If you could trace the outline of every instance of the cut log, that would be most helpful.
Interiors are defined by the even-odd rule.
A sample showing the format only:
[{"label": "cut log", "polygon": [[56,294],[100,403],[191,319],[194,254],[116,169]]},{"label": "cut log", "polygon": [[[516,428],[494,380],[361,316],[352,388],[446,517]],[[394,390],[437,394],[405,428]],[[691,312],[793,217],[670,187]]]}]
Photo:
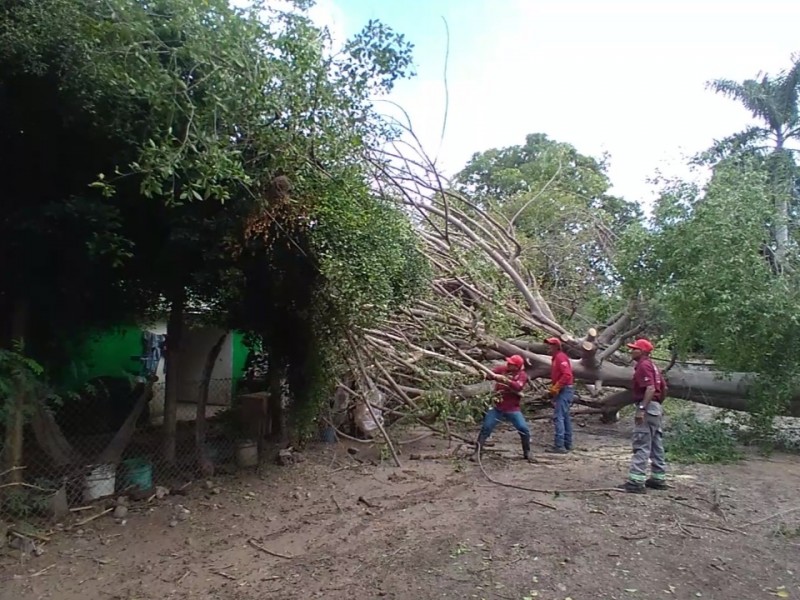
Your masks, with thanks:
[{"label": "cut log", "polygon": [[589,328],[586,337],[582,340],[580,345],[581,349],[581,361],[584,366],[588,368],[594,368],[598,366],[597,353],[597,342],[596,344],[597,331],[593,328]]}]

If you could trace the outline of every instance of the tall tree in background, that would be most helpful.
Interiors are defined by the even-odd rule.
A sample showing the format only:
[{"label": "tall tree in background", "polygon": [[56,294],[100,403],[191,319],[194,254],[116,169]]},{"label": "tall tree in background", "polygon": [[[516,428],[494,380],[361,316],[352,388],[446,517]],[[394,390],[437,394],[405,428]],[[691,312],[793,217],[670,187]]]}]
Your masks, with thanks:
[{"label": "tall tree in background", "polygon": [[774,254],[774,261],[777,271],[785,270],[788,250],[791,238],[790,231],[793,210],[796,210],[797,198],[797,167],[789,144],[800,139],[800,113],[798,109],[798,94],[800,90],[800,56],[794,58],[790,69],[772,77],[767,74],[760,74],[758,78],[739,82],[727,79],[714,80],[708,84],[711,89],[741,103],[762,124],[751,127],[716,144],[717,153],[734,153],[746,150],[766,151],[769,155],[768,166],[771,175],[772,191],[775,213],[769,225],[773,236],[769,248]]},{"label": "tall tree in background", "polygon": [[[589,305],[599,296],[611,296],[616,285],[613,262],[615,240],[629,224],[639,221],[643,215],[638,205],[611,194],[605,162],[580,153],[570,144],[555,141],[542,134],[529,134],[524,144],[475,154],[455,179],[457,190],[494,215],[512,231],[525,249],[525,267],[536,275],[543,291],[559,317],[569,319],[577,313],[591,312]],[[609,315],[585,315],[592,319]]]}]

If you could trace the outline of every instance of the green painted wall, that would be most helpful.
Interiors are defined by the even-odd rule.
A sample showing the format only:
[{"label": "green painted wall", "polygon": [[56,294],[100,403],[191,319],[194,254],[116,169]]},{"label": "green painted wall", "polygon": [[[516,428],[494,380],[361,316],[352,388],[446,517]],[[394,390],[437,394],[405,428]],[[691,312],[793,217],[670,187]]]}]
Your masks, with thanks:
[{"label": "green painted wall", "polygon": [[121,326],[105,333],[95,335],[76,348],[72,367],[68,369],[64,375],[62,384],[66,389],[75,390],[93,378],[101,376],[121,377],[139,374],[141,364],[137,357],[141,354],[141,332],[137,326]]},{"label": "green painted wall", "polygon": [[238,383],[242,378],[244,373],[247,356],[249,351],[247,347],[244,343],[244,334],[240,332],[234,331],[232,342],[232,392],[235,396]]},{"label": "green painted wall", "polygon": [[[106,376],[123,377],[127,375],[138,375],[142,365],[138,358],[141,353],[141,330],[139,326],[122,326],[109,332],[91,337],[76,354],[76,367],[70,370],[64,383],[67,388],[75,389],[95,377]],[[233,332],[232,343],[232,384],[234,388],[243,375],[248,349],[243,343],[244,335],[239,332]]]}]

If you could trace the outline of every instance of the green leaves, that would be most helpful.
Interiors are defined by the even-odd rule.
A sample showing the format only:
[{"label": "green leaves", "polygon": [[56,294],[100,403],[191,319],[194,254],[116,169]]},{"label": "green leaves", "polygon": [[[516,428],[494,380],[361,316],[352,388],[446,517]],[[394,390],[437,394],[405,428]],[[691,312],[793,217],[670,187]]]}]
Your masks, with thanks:
[{"label": "green leaves", "polygon": [[[654,228],[630,228],[619,246],[618,263],[627,285],[658,301],[665,309],[671,334],[681,355],[696,353],[713,358],[719,368],[729,371],[754,372],[761,376],[752,393],[755,408],[763,415],[777,415],[790,397],[800,371],[800,331],[796,317],[800,312],[800,282],[793,270],[776,276],[771,264],[774,248],[771,244],[770,226],[775,217],[770,170],[763,159],[756,157],[727,159],[718,165],[710,182],[702,194],[690,186],[679,184],[667,187],[655,209]],[[789,254],[788,263],[797,264],[797,254]]]},{"label": "green leaves", "polygon": [[600,298],[608,299],[616,290],[618,283],[613,265],[615,239],[625,228],[641,219],[639,206],[608,194],[610,184],[603,161],[581,154],[571,145],[550,140],[545,134],[530,134],[523,145],[491,150],[475,155],[456,179],[458,189],[483,208],[491,211],[501,223],[511,223],[524,252],[524,265],[537,275],[539,287],[546,292],[565,324],[577,310],[584,312]]},{"label": "green leaves", "polygon": [[[319,385],[313,393],[303,380],[309,363],[328,365],[345,326],[369,322],[406,301],[418,291],[427,271],[407,216],[395,206],[378,200],[368,184],[369,145],[383,145],[393,130],[372,110],[372,96],[388,92],[399,78],[411,75],[411,44],[384,24],[373,20],[339,52],[332,52],[329,36],[315,27],[305,13],[310,3],[296,0],[291,13],[263,4],[248,10],[232,8],[227,0],[40,0],[13,0],[4,5],[0,36],[0,80],[3,120],[4,158],[10,172],[2,199],[5,218],[0,237],[0,299],[22,288],[32,296],[31,320],[43,339],[37,351],[52,350],[52,341],[124,318],[132,320],[181,289],[193,301],[213,308],[213,319],[272,337],[267,344],[291,369],[297,395],[320,395],[332,372],[319,366]],[[286,175],[295,189],[276,199],[268,191],[276,175]]]}]

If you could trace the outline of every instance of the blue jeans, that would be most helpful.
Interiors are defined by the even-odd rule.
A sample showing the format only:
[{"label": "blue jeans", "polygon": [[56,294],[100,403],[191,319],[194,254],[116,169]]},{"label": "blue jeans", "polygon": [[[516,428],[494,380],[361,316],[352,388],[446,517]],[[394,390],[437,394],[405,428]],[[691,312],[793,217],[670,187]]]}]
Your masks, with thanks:
[{"label": "blue jeans", "polygon": [[485,415],[480,433],[481,440],[486,440],[491,434],[500,421],[503,420],[511,424],[517,431],[523,440],[530,440],[530,431],[524,417],[520,411],[506,412],[498,410],[496,407],[492,407]]},{"label": "blue jeans", "polygon": [[565,386],[559,392],[554,401],[554,411],[553,418],[555,429],[555,435],[554,444],[556,448],[562,448],[571,449],[573,444],[572,433],[572,427],[570,409],[573,400],[574,392],[572,386]]}]

